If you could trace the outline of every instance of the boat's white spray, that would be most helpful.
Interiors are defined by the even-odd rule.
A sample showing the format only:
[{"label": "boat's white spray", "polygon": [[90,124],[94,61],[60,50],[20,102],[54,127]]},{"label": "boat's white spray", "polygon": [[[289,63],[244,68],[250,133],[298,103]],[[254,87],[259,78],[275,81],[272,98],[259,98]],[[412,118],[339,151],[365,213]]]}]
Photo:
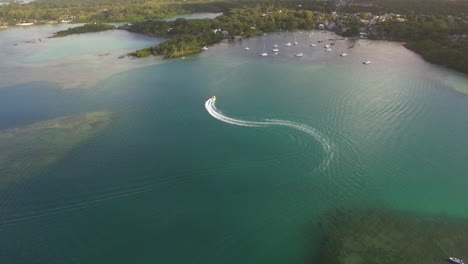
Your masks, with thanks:
[{"label": "boat's white spray", "polygon": [[215,98],[209,98],[205,103],[205,107],[209,114],[215,118],[221,121],[238,126],[255,127],[282,126],[283,126],[299,130],[314,137],[321,145],[325,153],[325,156],[319,168],[323,170],[327,168],[331,159],[333,156],[332,147],[324,137],[312,127],[302,124],[296,123],[291,121],[275,119],[266,119],[263,121],[248,121],[237,119],[223,115],[222,112],[217,109],[215,105]]}]

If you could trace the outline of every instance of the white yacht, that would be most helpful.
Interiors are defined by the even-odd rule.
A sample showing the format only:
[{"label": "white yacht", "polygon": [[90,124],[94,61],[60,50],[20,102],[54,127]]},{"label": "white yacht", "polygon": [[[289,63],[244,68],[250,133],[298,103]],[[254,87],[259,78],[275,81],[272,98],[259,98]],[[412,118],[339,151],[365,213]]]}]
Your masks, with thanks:
[{"label": "white yacht", "polygon": [[243,49],[247,51],[251,49],[249,47],[245,47],[245,48]]},{"label": "white yacht", "polygon": [[343,57],[347,56],[347,53],[341,53],[340,56]]},{"label": "white yacht", "polygon": [[201,49],[205,51],[208,50],[208,47],[205,46]]}]

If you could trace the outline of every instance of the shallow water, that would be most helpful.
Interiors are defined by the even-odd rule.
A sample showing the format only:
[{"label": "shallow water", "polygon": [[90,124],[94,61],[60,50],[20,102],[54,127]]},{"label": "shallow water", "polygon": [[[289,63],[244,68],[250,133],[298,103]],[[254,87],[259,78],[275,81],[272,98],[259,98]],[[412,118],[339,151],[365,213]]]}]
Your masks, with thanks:
[{"label": "shallow water", "polygon": [[[6,186],[0,197],[0,259],[16,263],[240,263],[300,263],[313,259],[320,245],[320,228],[316,225],[323,213],[335,208],[370,207],[393,208],[419,214],[441,214],[447,216],[468,216],[468,199],[464,194],[468,168],[468,97],[457,91],[447,79],[454,75],[460,83],[468,81],[467,77],[425,62],[420,57],[396,43],[359,40],[353,49],[347,49],[351,41],[337,41],[332,52],[325,52],[321,44],[311,48],[308,44],[334,35],[315,32],[273,34],[237,42],[219,44],[200,54],[183,59],[164,61],[156,58],[135,62],[149,64],[136,68],[129,67],[119,73],[99,81],[88,89],[62,90],[62,85],[53,78],[25,83],[19,81],[0,89],[0,127],[8,127],[62,115],[105,109],[113,112],[114,121],[98,136],[63,156],[60,161],[42,171],[22,176],[21,184]],[[216,95],[216,110],[235,124],[227,122],[205,107],[205,101]],[[132,44],[117,45],[121,50],[145,43],[131,34],[121,37]],[[280,46],[278,56],[259,57],[265,45],[268,50],[276,41]],[[90,46],[108,42],[97,35],[81,35]],[[98,70],[110,66],[96,56],[88,61]],[[272,120],[281,120],[298,126],[263,124]],[[283,44],[293,40],[295,33],[300,47],[287,47]],[[12,55],[13,61],[23,60],[18,69],[23,71],[25,57]],[[94,50],[84,48],[76,53],[90,55]],[[9,79],[8,69],[2,68],[1,77]],[[75,73],[64,68],[65,80]],[[366,59],[373,61],[369,66],[361,64]],[[299,51],[305,54],[301,59],[294,56]],[[46,42],[43,52],[52,49]],[[348,53],[347,57],[338,56],[343,51]],[[130,64],[136,60],[118,60]],[[259,126],[238,126],[253,123]],[[72,65],[74,58],[67,58]]]}]

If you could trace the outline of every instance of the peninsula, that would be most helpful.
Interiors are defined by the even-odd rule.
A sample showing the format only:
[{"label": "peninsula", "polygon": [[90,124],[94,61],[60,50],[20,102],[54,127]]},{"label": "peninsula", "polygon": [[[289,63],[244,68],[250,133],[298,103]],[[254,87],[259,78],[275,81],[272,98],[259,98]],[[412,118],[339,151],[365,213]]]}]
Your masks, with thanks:
[{"label": "peninsula", "polygon": [[117,28],[115,26],[111,24],[101,23],[89,23],[91,24],[86,24],[82,26],[77,27],[69,28],[66,30],[56,32],[53,37],[63,37],[69,35],[75,34],[79,34],[91,32],[96,32],[109,30]]}]

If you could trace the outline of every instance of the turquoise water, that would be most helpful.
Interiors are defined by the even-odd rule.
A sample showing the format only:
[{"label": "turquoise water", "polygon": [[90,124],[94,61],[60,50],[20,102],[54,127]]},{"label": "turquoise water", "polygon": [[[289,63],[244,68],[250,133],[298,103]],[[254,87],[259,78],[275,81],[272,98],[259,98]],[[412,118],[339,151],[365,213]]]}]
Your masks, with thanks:
[{"label": "turquoise water", "polygon": [[[31,175],[24,175],[0,194],[0,259],[7,263],[258,263],[312,263],[320,246],[322,231],[317,224],[324,213],[334,208],[375,207],[391,208],[421,214],[468,217],[468,199],[465,194],[468,150],[468,97],[454,89],[446,79],[451,75],[466,82],[468,78],[426,62],[397,43],[359,41],[353,49],[346,49],[351,42],[338,40],[332,52],[324,52],[323,46],[309,47],[308,43],[334,36],[317,32],[312,35],[297,32],[269,35],[237,42],[219,44],[200,54],[183,59],[167,61],[151,58],[143,61],[149,65],[136,68],[131,67],[99,82],[90,89],[64,89],[51,77],[49,81],[20,83],[0,89],[0,127],[7,127],[62,115],[104,109],[114,111],[115,120],[103,133],[70,152],[54,165]],[[277,41],[280,51],[277,56],[259,57],[265,44],[268,49]],[[215,104],[218,120],[207,111],[204,104],[214,94],[217,98]],[[90,43],[111,41],[95,35],[83,35]],[[282,44],[292,40],[295,33],[300,47],[286,47]],[[95,51],[84,48],[75,54],[88,54]],[[271,119],[287,122],[294,125],[280,125]],[[293,56],[299,51],[305,54],[301,59]],[[361,64],[366,59],[373,61],[369,66]],[[348,52],[347,58],[338,56],[343,51]],[[44,47],[46,57],[52,46]],[[125,65],[131,60],[120,60]]]}]

